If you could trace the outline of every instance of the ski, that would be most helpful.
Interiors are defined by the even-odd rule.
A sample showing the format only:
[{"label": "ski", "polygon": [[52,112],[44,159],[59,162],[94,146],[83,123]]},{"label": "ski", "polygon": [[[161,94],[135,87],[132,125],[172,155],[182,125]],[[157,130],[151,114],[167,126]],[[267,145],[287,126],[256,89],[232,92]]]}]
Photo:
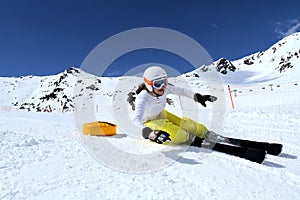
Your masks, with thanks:
[{"label": "ski", "polygon": [[283,145],[278,143],[273,143],[254,141],[241,139],[235,138],[225,137],[225,142],[229,144],[236,145],[241,147],[257,149],[264,150],[269,154],[277,156],[278,155],[281,153]]},{"label": "ski", "polygon": [[247,160],[261,164],[264,160],[266,155],[266,151],[258,149],[248,148],[237,146],[230,145],[226,144],[216,143],[214,144],[206,145],[202,145],[203,148],[208,148],[213,150],[216,151],[231,155],[246,159]]}]

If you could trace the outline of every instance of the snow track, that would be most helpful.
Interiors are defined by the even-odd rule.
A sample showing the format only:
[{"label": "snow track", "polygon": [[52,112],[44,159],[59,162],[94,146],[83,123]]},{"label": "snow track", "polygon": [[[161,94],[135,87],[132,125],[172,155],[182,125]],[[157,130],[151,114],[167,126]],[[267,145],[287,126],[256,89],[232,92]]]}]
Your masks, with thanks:
[{"label": "snow track", "polygon": [[[112,169],[94,160],[86,151],[79,139],[73,120],[73,114],[50,113],[8,112],[0,112],[1,137],[0,144],[0,152],[1,156],[0,163],[0,199],[129,199],[170,199],[257,199],[297,199],[300,191],[299,155],[300,151],[298,134],[299,128],[299,106],[278,107],[270,106],[250,108],[245,107],[227,112],[224,124],[224,135],[229,136],[278,142],[282,142],[284,146],[282,154],[276,157],[268,155],[266,160],[262,165],[231,156],[216,152],[212,152],[203,157],[199,156],[199,149],[193,147],[185,153],[171,165],[155,172],[140,174],[127,173]],[[118,145],[123,144],[112,137],[110,141],[118,141]],[[122,138],[125,142],[133,140],[128,138]]]}]

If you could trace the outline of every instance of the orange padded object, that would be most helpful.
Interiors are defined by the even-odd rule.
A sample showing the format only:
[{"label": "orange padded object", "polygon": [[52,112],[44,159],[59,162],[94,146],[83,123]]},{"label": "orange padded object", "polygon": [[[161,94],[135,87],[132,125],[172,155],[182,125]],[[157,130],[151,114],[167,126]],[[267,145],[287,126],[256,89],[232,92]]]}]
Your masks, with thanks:
[{"label": "orange padded object", "polygon": [[116,133],[116,125],[111,123],[99,121],[95,122],[92,122],[83,124],[82,131],[85,135],[98,136],[108,136],[115,135]]}]

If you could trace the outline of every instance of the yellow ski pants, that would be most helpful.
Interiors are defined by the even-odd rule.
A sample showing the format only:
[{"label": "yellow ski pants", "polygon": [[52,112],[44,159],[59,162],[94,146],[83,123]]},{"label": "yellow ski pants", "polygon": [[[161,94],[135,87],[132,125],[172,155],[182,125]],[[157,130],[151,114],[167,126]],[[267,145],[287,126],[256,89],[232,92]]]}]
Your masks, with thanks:
[{"label": "yellow ski pants", "polygon": [[197,122],[189,118],[185,117],[181,118],[165,110],[163,110],[160,114],[157,119],[151,120],[144,123],[144,125],[152,129],[153,130],[161,130],[166,132],[170,134],[170,139],[176,144],[185,143],[188,139],[190,134],[194,135],[201,138],[205,138],[206,134],[208,130],[204,125]]}]

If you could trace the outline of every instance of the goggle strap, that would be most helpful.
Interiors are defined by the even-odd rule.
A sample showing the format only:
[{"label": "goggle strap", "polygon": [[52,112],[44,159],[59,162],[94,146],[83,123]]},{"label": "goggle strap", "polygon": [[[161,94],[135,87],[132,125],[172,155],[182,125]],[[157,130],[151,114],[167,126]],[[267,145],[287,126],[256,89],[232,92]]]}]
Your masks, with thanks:
[{"label": "goggle strap", "polygon": [[149,85],[152,86],[153,86],[153,82],[151,81],[150,81],[144,77],[144,82]]}]

